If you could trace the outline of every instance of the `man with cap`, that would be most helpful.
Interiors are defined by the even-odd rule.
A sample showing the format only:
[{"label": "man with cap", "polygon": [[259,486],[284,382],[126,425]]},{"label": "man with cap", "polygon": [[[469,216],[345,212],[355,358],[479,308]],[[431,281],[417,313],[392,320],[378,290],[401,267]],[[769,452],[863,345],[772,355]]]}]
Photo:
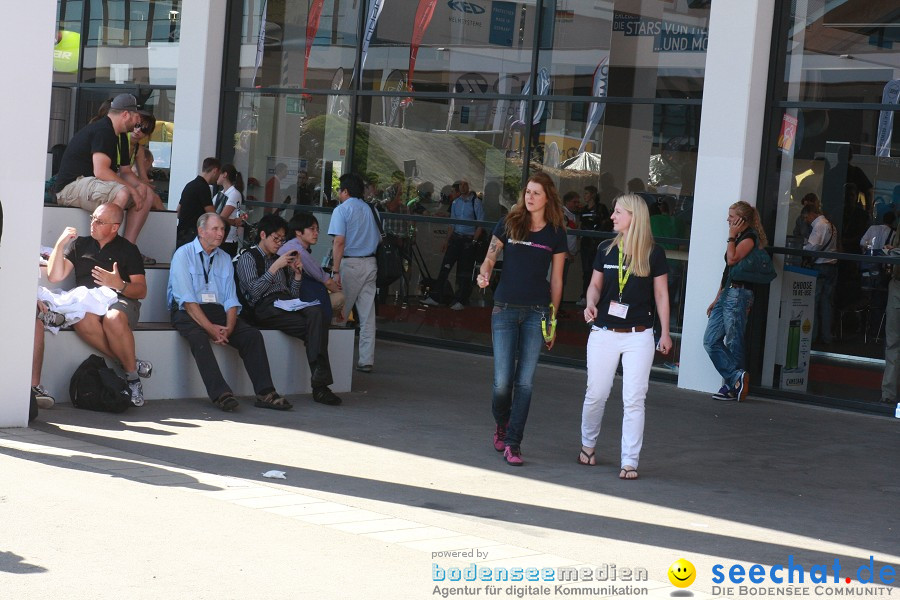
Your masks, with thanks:
[{"label": "man with cap", "polygon": [[65,206],[77,206],[91,213],[102,204],[112,202],[128,212],[123,238],[135,244],[140,231],[147,218],[151,205],[148,186],[140,181],[130,168],[128,133],[137,125],[141,125],[141,115],[135,97],[130,94],[120,94],[112,100],[108,114],[78,131],[67,146],[62,158],[53,191],[59,204]]}]

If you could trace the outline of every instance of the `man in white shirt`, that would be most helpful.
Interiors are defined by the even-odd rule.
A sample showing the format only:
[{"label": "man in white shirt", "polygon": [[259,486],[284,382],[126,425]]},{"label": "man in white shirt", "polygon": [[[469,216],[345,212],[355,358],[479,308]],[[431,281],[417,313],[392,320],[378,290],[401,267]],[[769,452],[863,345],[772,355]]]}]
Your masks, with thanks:
[{"label": "man in white shirt", "polygon": [[[817,332],[821,331],[821,341],[826,344],[832,343],[833,299],[835,285],[837,277],[837,260],[833,258],[826,258],[820,257],[815,259],[813,267],[819,273],[816,284],[815,313],[812,336],[814,342],[817,338]],[[803,247],[804,250],[824,252],[837,252],[837,229],[826,219],[817,205],[807,205],[801,210],[801,215],[812,228],[810,235]]]}]

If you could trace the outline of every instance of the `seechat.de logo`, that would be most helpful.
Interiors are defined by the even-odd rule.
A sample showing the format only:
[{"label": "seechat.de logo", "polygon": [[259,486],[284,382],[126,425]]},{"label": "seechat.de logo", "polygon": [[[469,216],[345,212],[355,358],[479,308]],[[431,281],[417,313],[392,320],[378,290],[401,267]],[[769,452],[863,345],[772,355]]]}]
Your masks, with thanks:
[{"label": "seechat.de logo", "polygon": [[447,4],[453,10],[471,14],[482,14],[485,12],[485,8],[475,3],[458,0],[449,0]]}]

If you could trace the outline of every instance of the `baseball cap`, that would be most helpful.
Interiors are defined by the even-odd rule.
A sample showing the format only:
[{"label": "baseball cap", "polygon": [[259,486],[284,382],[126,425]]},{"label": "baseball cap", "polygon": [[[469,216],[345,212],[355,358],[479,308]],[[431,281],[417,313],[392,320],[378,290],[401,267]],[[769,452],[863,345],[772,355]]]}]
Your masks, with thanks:
[{"label": "baseball cap", "polygon": [[138,107],[136,98],[131,94],[120,94],[114,97],[110,105],[110,109],[137,112],[144,114],[149,114]]}]

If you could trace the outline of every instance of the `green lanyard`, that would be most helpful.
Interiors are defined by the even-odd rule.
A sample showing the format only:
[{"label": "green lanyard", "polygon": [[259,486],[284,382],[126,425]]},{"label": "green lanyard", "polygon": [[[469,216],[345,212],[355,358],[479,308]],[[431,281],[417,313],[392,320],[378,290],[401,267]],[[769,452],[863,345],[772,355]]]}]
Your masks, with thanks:
[{"label": "green lanyard", "polygon": [[548,334],[547,320],[548,320],[546,316],[542,317],[541,322],[542,333],[545,343],[549,344],[554,339],[557,323],[557,309],[551,302],[550,307],[550,321],[549,332]]},{"label": "green lanyard", "polygon": [[619,245],[618,264],[618,275],[619,297],[619,303],[621,303],[624,290],[631,273],[631,266],[628,267],[623,276],[624,253],[622,244]]}]

